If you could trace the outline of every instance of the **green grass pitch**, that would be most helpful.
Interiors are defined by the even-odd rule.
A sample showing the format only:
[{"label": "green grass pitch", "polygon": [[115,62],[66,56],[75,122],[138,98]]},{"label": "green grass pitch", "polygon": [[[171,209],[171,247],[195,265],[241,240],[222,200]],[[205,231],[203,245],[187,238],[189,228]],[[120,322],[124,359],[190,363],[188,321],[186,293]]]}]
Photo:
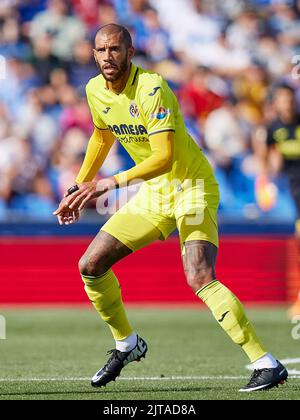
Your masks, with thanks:
[{"label": "green grass pitch", "polygon": [[[238,389],[246,383],[250,375],[245,367],[247,360],[242,351],[231,342],[212,318],[209,312],[199,309],[166,309],[132,308],[128,310],[130,319],[136,330],[148,342],[149,348],[147,358],[140,363],[131,363],[123,371],[116,383],[109,384],[106,388],[94,389],[90,386],[90,378],[102,365],[107,359],[106,352],[114,346],[109,333],[94,311],[85,308],[75,309],[14,309],[0,310],[1,315],[6,317],[7,340],[0,340],[0,399],[27,400],[32,399],[147,400],[262,399],[270,400],[291,399],[300,399],[300,363],[296,364],[291,360],[287,368],[293,371],[292,377],[286,385],[277,389],[246,395],[237,393]],[[299,359],[300,340],[293,339],[291,333],[294,326],[287,318],[285,309],[252,309],[247,311],[269,349],[280,359]]]}]

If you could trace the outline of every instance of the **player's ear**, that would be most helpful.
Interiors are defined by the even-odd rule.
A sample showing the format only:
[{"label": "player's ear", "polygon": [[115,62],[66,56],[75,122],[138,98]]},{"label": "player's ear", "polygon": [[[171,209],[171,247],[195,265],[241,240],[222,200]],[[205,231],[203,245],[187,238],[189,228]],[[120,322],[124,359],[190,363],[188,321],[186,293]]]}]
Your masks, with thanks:
[{"label": "player's ear", "polygon": [[132,47],[129,47],[128,52],[128,57],[130,60],[131,61],[135,54],[135,49],[132,45]]}]

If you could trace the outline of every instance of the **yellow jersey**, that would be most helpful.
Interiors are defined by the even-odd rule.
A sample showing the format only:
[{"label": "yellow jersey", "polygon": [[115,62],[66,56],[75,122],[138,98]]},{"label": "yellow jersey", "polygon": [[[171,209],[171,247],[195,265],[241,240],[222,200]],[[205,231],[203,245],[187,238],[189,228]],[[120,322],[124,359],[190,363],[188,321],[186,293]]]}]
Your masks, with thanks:
[{"label": "yellow jersey", "polygon": [[137,165],[151,155],[149,140],[150,136],[163,132],[170,131],[175,132],[174,157],[171,171],[146,182],[153,192],[163,193],[164,189],[174,182],[182,183],[186,180],[204,180],[205,187],[217,187],[212,168],[201,150],[188,133],[176,97],[164,79],[159,75],[131,64],[130,75],[125,88],[119,95],[107,89],[105,78],[101,75],[90,80],[86,88],[87,98],[91,111],[94,124],[98,129],[103,130],[109,129],[129,154]]}]

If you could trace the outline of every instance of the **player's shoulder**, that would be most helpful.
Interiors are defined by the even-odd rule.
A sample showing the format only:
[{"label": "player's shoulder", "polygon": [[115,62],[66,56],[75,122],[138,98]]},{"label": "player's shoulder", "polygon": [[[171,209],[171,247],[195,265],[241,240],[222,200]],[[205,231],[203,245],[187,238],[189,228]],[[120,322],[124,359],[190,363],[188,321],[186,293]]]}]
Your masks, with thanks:
[{"label": "player's shoulder", "polygon": [[93,93],[98,92],[99,92],[99,85],[100,87],[103,85],[104,81],[104,79],[102,75],[100,74],[95,77],[90,79],[87,84],[86,87],[86,93],[89,97],[93,96]]},{"label": "player's shoulder", "polygon": [[138,80],[138,90],[141,95],[145,97],[153,97],[159,92],[164,92],[168,89],[168,85],[165,79],[159,74],[153,71],[143,69],[139,67]]}]

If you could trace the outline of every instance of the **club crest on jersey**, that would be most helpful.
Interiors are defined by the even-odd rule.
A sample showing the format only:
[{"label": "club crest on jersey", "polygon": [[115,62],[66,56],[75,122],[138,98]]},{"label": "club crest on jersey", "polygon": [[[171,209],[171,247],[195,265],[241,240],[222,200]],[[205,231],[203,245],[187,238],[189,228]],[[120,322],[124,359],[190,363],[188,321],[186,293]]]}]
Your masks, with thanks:
[{"label": "club crest on jersey", "polygon": [[150,118],[153,119],[163,120],[165,118],[172,113],[170,109],[163,108],[165,107],[160,107],[158,111],[150,115]]},{"label": "club crest on jersey", "polygon": [[137,104],[134,102],[132,102],[129,109],[130,113],[133,118],[139,118],[140,116],[140,115]]}]

